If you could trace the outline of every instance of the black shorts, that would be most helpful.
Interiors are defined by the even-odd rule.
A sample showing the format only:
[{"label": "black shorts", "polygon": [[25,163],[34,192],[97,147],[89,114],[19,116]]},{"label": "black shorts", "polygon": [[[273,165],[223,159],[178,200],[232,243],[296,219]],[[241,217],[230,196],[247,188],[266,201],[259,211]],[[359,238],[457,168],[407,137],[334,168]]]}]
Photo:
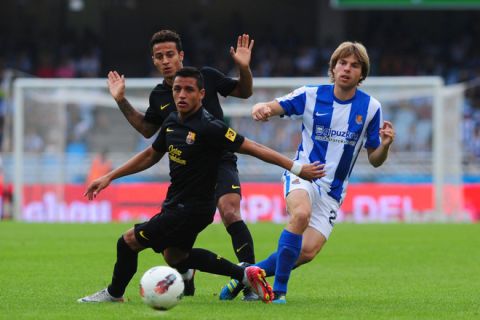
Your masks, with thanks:
[{"label": "black shorts", "polygon": [[191,211],[184,209],[169,209],[163,208],[161,212],[153,217],[148,221],[143,223],[135,224],[134,229],[135,236],[138,242],[143,246],[147,248],[151,248],[158,253],[162,253],[166,248],[173,247],[179,248],[188,251],[192,248],[198,234],[210,224],[212,224],[215,208],[203,214],[196,211],[193,215]]},{"label": "black shorts", "polygon": [[216,202],[222,196],[226,194],[233,193],[239,194],[241,197],[241,188],[238,170],[237,169],[237,165],[235,160],[227,159],[222,158],[219,166],[218,171],[217,181],[215,189],[215,194]]}]

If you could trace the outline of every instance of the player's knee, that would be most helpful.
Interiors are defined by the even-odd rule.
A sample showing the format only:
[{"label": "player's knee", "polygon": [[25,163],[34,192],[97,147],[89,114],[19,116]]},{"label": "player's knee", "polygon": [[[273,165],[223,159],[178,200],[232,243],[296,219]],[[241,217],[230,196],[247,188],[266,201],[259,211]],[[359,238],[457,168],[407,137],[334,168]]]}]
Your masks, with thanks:
[{"label": "player's knee", "polygon": [[182,265],[180,264],[188,258],[188,254],[184,252],[182,252],[178,250],[170,250],[168,249],[163,252],[165,262],[170,266],[174,268],[177,268]]},{"label": "player's knee", "polygon": [[241,221],[240,206],[239,201],[236,200],[238,199],[232,198],[226,198],[222,197],[218,202],[217,206],[221,215],[223,223],[227,226],[237,221]]},{"label": "player's knee", "polygon": [[132,228],[123,234],[123,238],[125,242],[129,247],[131,249],[137,252],[143,250],[144,248],[137,240],[134,233],[134,229]]},{"label": "player's knee", "polygon": [[311,213],[308,209],[300,207],[293,210],[294,211],[290,213],[290,219],[289,223],[303,230],[306,229],[309,223],[310,219]]},{"label": "player's knee", "polygon": [[164,259],[165,261],[170,267],[177,268],[183,260],[184,259],[180,259],[177,257],[170,256],[168,255],[164,255]]}]

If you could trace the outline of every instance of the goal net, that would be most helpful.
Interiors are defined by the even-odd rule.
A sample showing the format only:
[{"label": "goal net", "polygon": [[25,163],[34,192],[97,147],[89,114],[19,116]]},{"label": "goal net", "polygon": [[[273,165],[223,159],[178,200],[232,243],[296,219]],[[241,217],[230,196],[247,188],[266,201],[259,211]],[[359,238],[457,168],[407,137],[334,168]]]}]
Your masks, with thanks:
[{"label": "goal net", "polygon": [[[30,220],[36,211],[31,205],[26,213],[26,200],[44,193],[40,211],[65,210],[68,202],[70,213],[77,202],[69,200],[71,187],[78,187],[78,192],[82,192],[93,161],[100,154],[106,154],[113,167],[120,165],[137,152],[149,145],[153,141],[142,138],[127,122],[109,94],[105,79],[16,79],[13,88],[13,137],[3,153],[5,179],[14,183],[14,218]],[[351,176],[350,187],[355,190],[355,185],[362,190],[385,187],[396,186],[406,190],[413,186],[424,188],[418,196],[423,204],[414,206],[403,198],[399,200],[405,214],[404,220],[411,220],[421,210],[424,217],[434,221],[453,220],[464,221],[462,183],[461,113],[464,95],[462,86],[446,87],[440,77],[370,77],[359,88],[377,98],[382,104],[385,119],[393,122],[397,135],[388,160],[382,167],[374,168],[368,164],[366,152],[362,151]],[[300,122],[278,118],[262,124],[255,122],[250,117],[251,106],[257,102],[271,100],[303,85],[329,83],[328,78],[255,78],[254,93],[251,99],[221,98],[224,111],[231,126],[244,135],[289,156],[293,155],[300,140]],[[238,165],[242,182],[279,182],[282,170],[253,158],[240,155]],[[133,106],[143,111],[147,105],[149,93],[160,79],[127,79],[127,97]],[[168,181],[165,159],[161,159],[163,163],[137,175],[122,179],[123,182],[145,182]],[[102,205],[88,205],[77,203],[83,215],[95,215],[102,222]],[[372,210],[367,201],[356,209],[345,209],[352,211]]]}]

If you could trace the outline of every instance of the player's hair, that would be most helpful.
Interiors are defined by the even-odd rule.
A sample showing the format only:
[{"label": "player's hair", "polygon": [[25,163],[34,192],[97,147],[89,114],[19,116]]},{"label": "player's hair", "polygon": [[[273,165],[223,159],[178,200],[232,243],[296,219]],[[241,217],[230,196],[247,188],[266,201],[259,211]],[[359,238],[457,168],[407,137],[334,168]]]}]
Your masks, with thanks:
[{"label": "player's hair", "polygon": [[193,67],[184,67],[182,68],[176,72],[175,77],[184,77],[195,78],[199,89],[200,90],[204,88],[204,79],[201,73],[197,68]]},{"label": "player's hair", "polygon": [[179,34],[174,31],[170,30],[163,30],[156,32],[152,37],[150,41],[150,49],[153,50],[154,45],[158,43],[169,42],[174,42],[176,45],[176,47],[179,52],[183,50],[181,39]]},{"label": "player's hair", "polygon": [[362,75],[359,82],[360,83],[365,80],[369,73],[370,67],[369,57],[366,49],[364,45],[358,42],[353,42],[348,41],[341,43],[333,53],[330,59],[329,66],[328,74],[332,82],[334,82],[334,77],[333,70],[337,63],[339,59],[345,58],[353,54],[359,61],[361,65],[362,69]]}]

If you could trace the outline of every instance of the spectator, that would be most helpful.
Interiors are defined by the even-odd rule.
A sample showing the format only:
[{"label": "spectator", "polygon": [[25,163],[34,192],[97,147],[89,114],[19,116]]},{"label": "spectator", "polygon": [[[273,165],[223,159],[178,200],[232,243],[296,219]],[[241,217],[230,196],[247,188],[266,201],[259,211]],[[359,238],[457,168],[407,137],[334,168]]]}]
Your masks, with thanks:
[{"label": "spectator", "polygon": [[56,68],[55,72],[55,76],[61,78],[73,78],[76,76],[76,72],[75,65],[72,59],[69,58],[69,57],[65,55],[60,58],[60,60],[59,64]]},{"label": "spectator", "polygon": [[50,53],[42,53],[40,57],[39,65],[35,73],[36,76],[42,78],[51,78],[55,77],[55,69],[53,63],[53,59]]},{"label": "spectator", "polygon": [[108,158],[108,149],[104,149],[103,151],[95,155],[94,160],[93,158],[92,163],[88,174],[86,180],[86,185],[88,185],[96,179],[104,175],[109,172],[112,168],[112,164],[110,160]]}]

